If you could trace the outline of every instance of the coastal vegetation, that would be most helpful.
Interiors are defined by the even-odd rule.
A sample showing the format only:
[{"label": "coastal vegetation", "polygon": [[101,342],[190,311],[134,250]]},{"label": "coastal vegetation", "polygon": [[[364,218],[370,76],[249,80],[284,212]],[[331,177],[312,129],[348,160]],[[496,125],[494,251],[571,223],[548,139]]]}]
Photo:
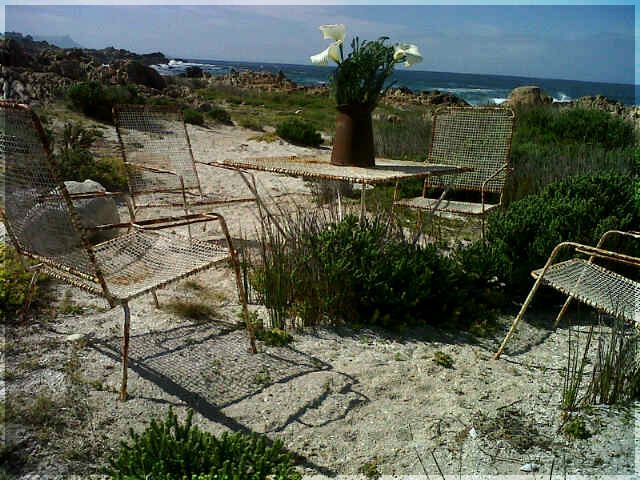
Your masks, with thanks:
[{"label": "coastal vegetation", "polygon": [[269,444],[263,436],[224,432],[219,438],[193,425],[193,411],[189,411],[184,423],[180,422],[173,410],[169,409],[166,418],[162,420],[152,419],[147,428],[139,434],[130,429],[130,442],[122,442],[118,455],[112,461],[109,471],[111,478],[119,480],[150,478],[161,480],[264,480],[268,478],[275,480],[300,480],[300,476],[293,468],[293,461],[291,455],[285,452],[280,440]]}]

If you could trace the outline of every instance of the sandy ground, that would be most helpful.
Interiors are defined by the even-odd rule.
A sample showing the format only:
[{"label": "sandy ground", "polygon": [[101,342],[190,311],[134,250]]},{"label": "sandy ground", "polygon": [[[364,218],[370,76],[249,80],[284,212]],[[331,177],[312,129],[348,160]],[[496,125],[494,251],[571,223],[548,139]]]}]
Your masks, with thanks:
[{"label": "sandy ground", "polygon": [[[522,475],[548,479],[552,468],[555,475],[583,475],[590,478],[618,475],[634,479],[640,471],[636,423],[640,417],[639,405],[626,408],[595,407],[583,413],[592,436],[585,440],[568,439],[558,432],[561,422],[559,406],[567,356],[568,327],[550,330],[554,312],[532,313],[499,361],[490,358],[502,337],[481,340],[431,329],[409,332],[401,337],[368,330],[317,329],[295,334],[292,345],[282,348],[259,345],[259,354],[249,354],[246,335],[237,325],[239,309],[231,271],[219,268],[193,277],[204,290],[183,282],[159,292],[161,306],[185,297],[214,304],[214,313],[205,322],[190,322],[164,308],[156,309],[150,296],[131,302],[132,322],[129,380],[130,399],[124,403],[116,401],[121,375],[118,361],[122,310],[108,310],[101,300],[58,283],[51,284],[51,309],[37,319],[40,323],[7,331],[2,358],[7,373],[2,383],[6,399],[26,406],[39,397],[50,398],[61,421],[52,426],[7,425],[6,443],[22,476],[100,473],[109,454],[116,450],[129,428],[142,429],[151,416],[163,416],[170,405],[182,416],[192,407],[198,425],[217,434],[227,429],[258,432],[283,441],[287,449],[296,454],[301,471],[310,476],[358,475],[364,468],[386,475],[439,478],[439,469],[450,478],[472,475]],[[312,150],[276,143],[248,141],[253,132],[226,126],[210,130],[189,127],[195,152],[200,159],[221,159],[229,156],[303,154]],[[293,194],[272,200],[282,206],[292,199],[299,205],[313,205],[307,184],[300,180],[266,174],[257,175],[263,194]],[[237,195],[245,187],[236,173],[204,167],[198,171],[208,192]],[[228,220],[234,237],[251,236],[257,216],[254,204],[227,206],[220,211]],[[450,355],[454,365],[448,369],[434,362],[436,351]],[[539,466],[537,473],[525,474],[519,469],[527,463]],[[71,290],[72,313],[62,307],[67,290]],[[580,321],[594,322],[582,308]],[[263,319],[267,316],[260,306],[251,306]],[[512,318],[503,318],[505,330]]]}]

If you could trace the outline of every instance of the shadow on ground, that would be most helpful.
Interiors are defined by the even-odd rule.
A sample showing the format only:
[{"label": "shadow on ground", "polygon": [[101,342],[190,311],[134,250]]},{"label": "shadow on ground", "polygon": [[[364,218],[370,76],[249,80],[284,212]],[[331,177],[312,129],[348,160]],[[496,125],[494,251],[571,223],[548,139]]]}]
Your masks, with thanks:
[{"label": "shadow on ground", "polygon": [[[353,391],[352,387],[358,382],[348,375],[334,371],[332,365],[291,347],[273,348],[263,346],[258,354],[251,354],[248,350],[248,344],[244,330],[218,324],[209,323],[201,325],[188,325],[160,331],[131,336],[130,347],[129,368],[142,378],[153,383],[169,394],[178,398],[210,421],[220,424],[234,431],[251,432],[250,428],[223,412],[225,408],[255,396],[267,388],[279,383],[284,384],[300,377],[318,372],[331,372],[344,378],[340,394],[350,394],[351,399],[340,414],[325,423],[334,422],[345,417],[351,409],[367,401],[363,395]],[[293,422],[305,423],[301,418],[310,410],[318,408],[328,396],[328,391],[322,390],[312,399],[301,405],[292,406],[292,411],[280,425],[269,427],[269,432],[280,432]],[[120,357],[120,337],[105,338],[91,341],[91,347],[119,362]],[[296,455],[300,464],[325,475],[336,475],[330,469],[313,463],[300,455]]]}]

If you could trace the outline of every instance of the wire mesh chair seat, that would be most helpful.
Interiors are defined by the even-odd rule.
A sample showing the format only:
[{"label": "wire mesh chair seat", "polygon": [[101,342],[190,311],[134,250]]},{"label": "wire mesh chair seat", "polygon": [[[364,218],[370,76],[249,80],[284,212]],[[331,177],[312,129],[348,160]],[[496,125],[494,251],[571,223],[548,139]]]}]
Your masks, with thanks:
[{"label": "wire mesh chair seat", "polygon": [[135,209],[154,208],[179,208],[188,213],[207,206],[246,202],[257,202],[255,190],[248,184],[250,196],[235,196],[230,198],[203,192],[196,165],[205,165],[210,167],[236,171],[238,170],[212,162],[195,161],[187,128],[181,110],[172,106],[128,105],[119,105],[114,108],[113,113],[121,154],[127,170],[130,193]]},{"label": "wire mesh chair seat", "polygon": [[[557,290],[599,310],[610,315],[618,316],[628,322],[640,322],[640,283],[585,260],[575,258],[550,266],[542,279],[543,283]],[[532,272],[532,276],[537,279],[541,276],[543,268]]]},{"label": "wire mesh chair seat", "polygon": [[[229,250],[222,247],[194,239],[189,242],[179,236],[136,228],[131,232],[94,246],[96,261],[102,268],[103,277],[112,298],[116,300],[125,301],[156,290],[168,284],[212,267],[229,259]],[[98,278],[91,279],[63,271],[64,279],[73,279],[80,283],[79,287],[98,295],[104,296]],[[46,270],[59,278],[59,270],[47,265]]]},{"label": "wire mesh chair seat", "polygon": [[[563,242],[557,245],[550,255],[544,267],[533,271],[532,275],[536,280],[524,303],[495,355],[495,359],[499,358],[519,322],[523,317],[537,290],[543,284],[551,287],[568,296],[554,323],[554,327],[558,325],[573,299],[577,300],[606,314],[619,318],[640,328],[640,282],[593,262],[599,259],[619,263],[640,270],[640,258],[608,250],[602,248],[605,241],[612,236],[622,236],[640,240],[640,233],[611,230],[602,235],[596,247],[570,242]],[[589,255],[588,260],[577,257],[564,261],[553,263],[561,251],[567,249],[572,249],[577,253]]]},{"label": "wire mesh chair seat", "polygon": [[[0,100],[0,177],[3,185],[1,217],[9,237],[19,254],[37,261],[25,305],[28,308],[38,274],[42,271],[69,284],[106,299],[111,307],[122,306],[124,313],[124,331],[122,353],[122,381],[120,397],[123,401],[127,395],[127,370],[130,321],[129,301],[146,293],[152,292],[157,303],[154,290],[230,260],[235,272],[236,284],[249,336],[251,350],[255,352],[255,340],[248,317],[246,298],[240,276],[239,261],[223,217],[215,213],[184,216],[177,223],[174,216],[138,222],[132,217],[129,222],[85,227],[74,205],[74,199],[116,195],[110,192],[98,192],[70,195],[60,177],[57,163],[51,153],[46,136],[38,118],[28,106]],[[217,221],[223,230],[226,242],[225,247],[159,231],[168,221],[183,225]],[[87,234],[89,230],[118,230],[127,228],[127,232],[96,245],[89,243]]]},{"label": "wire mesh chair seat", "polygon": [[[489,211],[501,206],[504,187],[511,171],[510,162],[510,154],[514,120],[514,113],[510,108],[496,107],[443,107],[434,111],[432,118],[432,137],[427,162],[433,164],[453,165],[470,168],[471,171],[459,174],[428,177],[424,183],[422,196],[409,199],[396,199],[395,205],[429,211],[433,214],[450,213],[482,216],[484,234],[484,217]],[[477,192],[481,195],[479,201],[446,201],[445,197],[451,191]],[[498,195],[498,203],[489,203],[487,198],[489,194]],[[443,190],[438,197],[430,198],[430,189]]]}]

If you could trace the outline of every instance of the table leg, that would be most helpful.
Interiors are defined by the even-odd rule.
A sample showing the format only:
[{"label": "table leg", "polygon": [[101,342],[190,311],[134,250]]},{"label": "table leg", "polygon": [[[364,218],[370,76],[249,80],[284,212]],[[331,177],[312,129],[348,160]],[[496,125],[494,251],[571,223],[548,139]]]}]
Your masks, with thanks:
[{"label": "table leg", "polygon": [[366,184],[362,184],[361,195],[361,201],[360,216],[359,220],[361,224],[365,214],[365,196]]},{"label": "table leg", "polygon": [[[280,224],[264,203],[262,199],[258,193],[255,177],[247,172],[242,171],[238,170],[238,173],[247,187],[254,196],[258,207],[258,211],[261,223],[264,224],[263,217],[263,212],[273,223],[281,234],[286,235]],[[251,181],[245,177],[248,174],[251,176]]]}]

